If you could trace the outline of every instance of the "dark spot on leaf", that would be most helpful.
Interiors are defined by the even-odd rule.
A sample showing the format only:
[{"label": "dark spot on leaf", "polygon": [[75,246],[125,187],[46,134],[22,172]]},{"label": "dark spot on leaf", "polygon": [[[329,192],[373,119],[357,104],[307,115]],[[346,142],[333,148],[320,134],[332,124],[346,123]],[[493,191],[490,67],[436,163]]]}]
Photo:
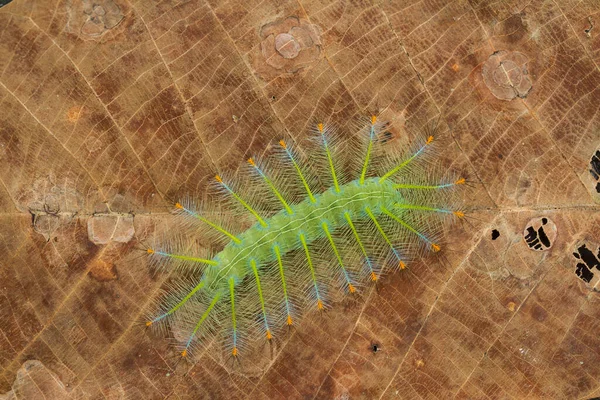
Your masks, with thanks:
[{"label": "dark spot on leaf", "polygon": [[598,180],[600,177],[600,150],[596,150],[595,154],[592,157],[590,163],[590,172],[594,178],[594,179]]},{"label": "dark spot on leaf", "polygon": [[524,233],[525,240],[530,249],[540,251],[546,250],[550,248],[556,236],[556,227],[552,221],[544,217],[542,218],[534,219],[529,222]]},{"label": "dark spot on leaf", "polygon": [[544,246],[546,247],[550,247],[551,244],[550,241],[544,231],[543,228],[539,228],[541,229],[538,229],[538,235],[539,239]]},{"label": "dark spot on leaf", "polygon": [[499,231],[497,229],[493,229],[492,232],[492,240],[496,240],[500,235]]},{"label": "dark spot on leaf", "polygon": [[582,280],[587,283],[588,283],[593,279],[594,275],[587,267],[585,264],[581,263],[577,263],[576,270],[576,275]]},{"label": "dark spot on leaf", "polygon": [[600,247],[597,255],[587,248],[586,243],[577,248],[577,252],[572,253],[577,260],[582,260],[583,262],[577,263],[576,267],[576,271],[577,276],[585,282],[588,283],[593,279],[594,275],[592,271],[594,267],[600,271]]},{"label": "dark spot on leaf", "polygon": [[[597,257],[593,253],[593,252],[588,249],[587,248],[585,244],[578,248],[578,251],[580,255],[582,260],[591,268],[595,267],[600,270],[600,262]],[[597,256],[600,257],[600,254]]]}]

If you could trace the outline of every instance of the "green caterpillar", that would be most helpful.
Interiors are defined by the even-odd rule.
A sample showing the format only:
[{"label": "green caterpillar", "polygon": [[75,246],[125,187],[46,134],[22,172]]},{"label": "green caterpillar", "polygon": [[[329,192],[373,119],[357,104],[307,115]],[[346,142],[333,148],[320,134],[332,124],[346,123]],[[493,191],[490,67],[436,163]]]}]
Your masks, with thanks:
[{"label": "green caterpillar", "polygon": [[[186,219],[212,230],[225,240],[224,247],[212,257],[201,258],[188,249],[146,249],[154,262],[177,262],[199,273],[173,286],[167,293],[158,313],[148,318],[147,327],[168,320],[173,328],[188,333],[180,353],[185,358],[192,346],[220,334],[228,351],[237,358],[243,343],[251,343],[262,337],[269,341],[285,326],[291,326],[304,310],[323,310],[337,293],[355,293],[365,282],[377,280],[392,267],[402,270],[421,248],[440,252],[436,239],[445,216],[464,218],[464,212],[440,204],[448,205],[452,188],[465,183],[465,178],[434,184],[421,181],[427,174],[426,154],[435,138],[431,135],[414,151],[403,157],[385,157],[382,153],[381,132],[387,127],[373,116],[367,129],[359,135],[363,157],[349,157],[362,163],[340,162],[348,151],[332,130],[317,124],[318,144],[311,149],[310,163],[292,150],[284,140],[279,141],[280,149],[274,165],[260,166],[252,157],[248,161],[251,171],[247,176],[252,182],[237,186],[251,190],[241,194],[217,175],[216,180],[226,197],[244,213],[235,214],[240,223],[235,227],[226,227],[226,222],[210,220],[189,204],[176,203],[175,208]],[[249,215],[254,222],[244,230],[244,221]]]}]

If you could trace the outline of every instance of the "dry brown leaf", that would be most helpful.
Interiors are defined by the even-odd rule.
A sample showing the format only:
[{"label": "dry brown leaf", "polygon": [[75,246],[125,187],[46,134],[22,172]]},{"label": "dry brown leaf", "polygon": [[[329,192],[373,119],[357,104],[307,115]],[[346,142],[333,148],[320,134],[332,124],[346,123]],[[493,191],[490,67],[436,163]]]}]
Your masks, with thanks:
[{"label": "dry brown leaf", "polygon": [[[600,395],[600,266],[586,265],[599,251],[600,227],[599,187],[590,160],[600,144],[600,27],[600,8],[597,1],[336,1],[238,1],[16,0],[0,9],[0,394],[0,398],[218,399],[359,398],[588,398]],[[464,201],[472,207],[470,223],[453,227],[445,264],[425,260],[412,266],[413,280],[393,275],[361,301],[340,304],[323,316],[312,316],[273,349],[273,355],[255,369],[253,360],[242,359],[243,367],[231,366],[208,349],[193,362],[181,361],[165,337],[149,333],[139,319],[167,276],[151,274],[135,247],[167,219],[170,200],[187,193],[201,193],[214,170],[235,170],[246,156],[260,153],[284,132],[301,142],[315,118],[348,130],[354,117],[375,112],[392,121],[398,132],[416,132],[440,115],[450,141],[442,157],[445,167],[466,171],[474,186]],[[551,223],[557,228],[553,244],[532,250],[539,228]]]}]

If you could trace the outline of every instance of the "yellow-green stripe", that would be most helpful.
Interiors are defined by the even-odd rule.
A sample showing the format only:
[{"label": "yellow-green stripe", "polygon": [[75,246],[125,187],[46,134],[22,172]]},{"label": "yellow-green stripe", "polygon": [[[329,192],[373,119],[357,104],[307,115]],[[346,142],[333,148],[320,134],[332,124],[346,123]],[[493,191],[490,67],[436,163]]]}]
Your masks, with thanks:
[{"label": "yellow-green stripe", "polygon": [[206,282],[202,281],[191,290],[181,301],[168,311],[160,316],[154,319],[153,322],[155,322],[167,316],[172,314],[176,311],[184,304],[199,290],[204,286],[205,283]]},{"label": "yellow-green stripe", "polygon": [[274,249],[274,251],[276,255],[278,261],[278,265],[282,283],[285,302],[286,304],[286,310],[289,316],[290,311],[289,308],[289,303],[287,291],[287,286],[286,284],[284,272],[282,260],[279,246],[275,244]]},{"label": "yellow-green stripe", "polygon": [[449,184],[435,185],[426,185],[404,184],[398,184],[394,185],[394,188],[399,189],[437,189],[449,187],[456,185],[452,183]]},{"label": "yellow-green stripe", "polygon": [[286,149],[287,152],[299,176],[312,203],[315,203],[316,201],[308,184],[308,183],[303,175],[301,170],[299,166],[295,160],[290,152]]},{"label": "yellow-green stripe", "polygon": [[374,127],[372,125],[371,129],[369,142],[365,159],[361,174],[360,181],[360,185],[364,184],[364,182],[369,162],[373,144]]},{"label": "yellow-green stripe", "polygon": [[340,191],[336,173],[335,170],[330,150],[324,135],[323,136],[323,141],[326,153],[331,171],[333,181],[336,192]]},{"label": "yellow-green stripe", "polygon": [[300,234],[300,239],[306,254],[307,262],[309,266],[313,283],[315,288],[317,299],[320,300],[320,297],[317,285],[316,277],[314,268],[309,252],[304,234]]},{"label": "yellow-green stripe", "polygon": [[272,183],[271,180],[261,173],[261,175],[267,184],[279,200],[283,205],[288,213],[288,214],[292,214],[293,212],[292,210],[281,194],[275,187]]},{"label": "yellow-green stripe", "polygon": [[222,293],[218,292],[214,297],[210,304],[206,310],[203,314],[201,318],[196,325],[187,343],[186,348],[189,347],[190,344],[196,334],[196,333],[204,321],[208,316],[210,312],[218,301]]},{"label": "yellow-green stripe", "polygon": [[231,306],[232,320],[233,336],[233,340],[234,350],[237,344],[237,326],[236,321],[235,304],[234,279],[230,277],[229,282],[230,298]]},{"label": "yellow-green stripe", "polygon": [[365,207],[365,210],[369,216],[376,226],[378,230],[382,236],[389,246],[393,249],[393,246],[391,242],[380,225],[376,218],[371,211],[369,207]]},{"label": "yellow-green stripe", "polygon": [[344,212],[344,215],[347,221],[362,252],[365,257],[369,257],[368,256],[364,247],[360,239],[357,231],[348,212]]},{"label": "yellow-green stripe", "polygon": [[345,268],[340,254],[333,240],[333,238],[330,233],[326,222],[323,222],[322,225],[324,231],[331,245],[335,255],[341,268],[342,268],[344,275],[349,285],[351,283],[349,279],[349,277]]},{"label": "yellow-green stripe", "polygon": [[216,230],[227,236],[237,244],[241,243],[240,239],[239,239],[235,236],[221,227],[213,223],[207,219],[199,215],[195,214],[196,218],[207,224]]},{"label": "yellow-green stripe", "polygon": [[218,265],[218,262],[213,260],[193,257],[189,256],[174,254],[158,251],[154,253],[156,254],[167,257],[181,260],[185,261],[189,261],[193,262],[202,263],[215,266]]},{"label": "yellow-green stripe", "polygon": [[257,291],[259,296],[259,300],[260,300],[263,317],[266,329],[268,330],[269,329],[268,324],[265,307],[264,299],[260,281],[257,268],[256,263],[254,259],[253,258],[250,262],[251,266],[253,270],[256,281],[257,287]]},{"label": "yellow-green stripe", "polygon": [[251,206],[246,203],[243,199],[230,189],[231,190],[229,190],[233,197],[241,203],[257,220],[263,227],[266,227],[267,225],[265,222]]}]

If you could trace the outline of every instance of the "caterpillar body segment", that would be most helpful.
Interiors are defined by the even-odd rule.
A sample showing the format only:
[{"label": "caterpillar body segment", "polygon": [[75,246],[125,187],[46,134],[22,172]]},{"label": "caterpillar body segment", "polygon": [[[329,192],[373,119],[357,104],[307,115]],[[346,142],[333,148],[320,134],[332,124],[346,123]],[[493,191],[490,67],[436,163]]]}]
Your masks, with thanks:
[{"label": "caterpillar body segment", "polygon": [[[203,210],[189,200],[176,203],[175,210],[184,220],[191,233],[211,231],[216,245],[212,253],[199,250],[193,241],[177,240],[177,245],[153,246],[146,251],[153,261],[167,268],[171,264],[183,265],[180,271],[192,274],[173,284],[166,292],[157,312],[148,317],[146,325],[151,326],[167,321],[181,345],[181,355],[186,358],[196,345],[218,337],[233,358],[244,353],[246,345],[275,340],[288,328],[296,324],[302,314],[315,310],[323,311],[342,296],[360,292],[365,285],[378,281],[391,269],[405,269],[409,262],[424,251],[437,252],[443,248],[439,243],[444,219],[463,218],[465,214],[447,197],[466,182],[461,177],[442,182],[427,175],[427,165],[420,166],[433,142],[433,136],[429,136],[414,150],[395,159],[381,155],[382,142],[380,136],[387,126],[374,116],[357,136],[346,142],[333,130],[322,124],[315,126],[316,137],[307,159],[296,151],[289,140],[280,140],[274,157],[264,160],[252,157],[247,160],[246,170],[235,179],[219,175],[215,175],[215,183],[228,207],[234,210],[227,221],[223,213]],[[348,142],[356,146],[348,152]]]}]

